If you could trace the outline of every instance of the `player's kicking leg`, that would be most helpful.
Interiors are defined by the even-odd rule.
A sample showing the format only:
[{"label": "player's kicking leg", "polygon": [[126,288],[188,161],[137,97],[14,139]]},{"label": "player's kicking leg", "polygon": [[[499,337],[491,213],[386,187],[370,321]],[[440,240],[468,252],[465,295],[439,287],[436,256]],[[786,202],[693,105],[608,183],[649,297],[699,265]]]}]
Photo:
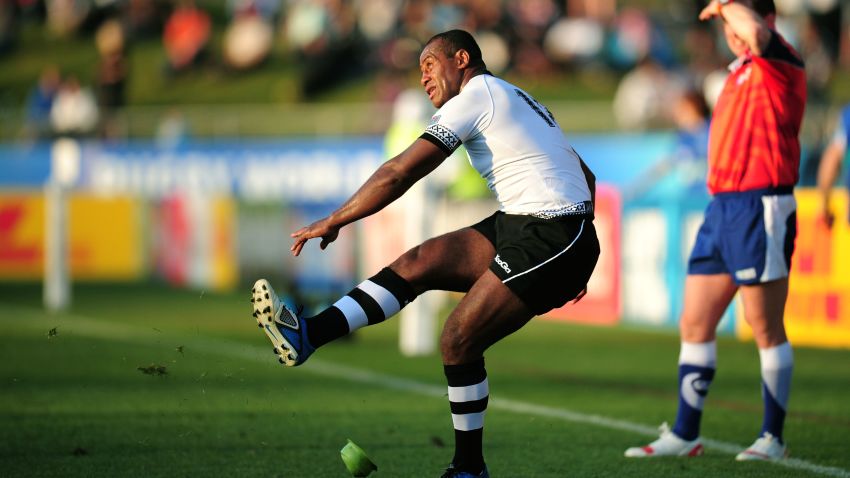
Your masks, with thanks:
[{"label": "player's kicking leg", "polygon": [[269,282],[265,279],[258,279],[252,289],[253,316],[261,328],[273,344],[275,354],[279,355],[279,361],[288,366],[296,366],[306,361],[315,349],[310,343],[307,336],[307,327],[305,321],[298,315],[298,311],[278,297]]},{"label": "player's kicking leg", "polygon": [[628,448],[625,452],[625,457],[688,456],[697,456],[703,454],[703,446],[699,438],[699,433],[703,404],[715,372],[716,354],[716,327],[738,288],[728,274],[711,274],[707,275],[688,275],[686,279],[684,306],[680,322],[681,342],[679,361],[679,406],[675,424],[672,430],[668,428],[666,423],[661,426],[659,438],[645,446]]},{"label": "player's kicking leg", "polygon": [[[268,281],[261,279],[256,282],[252,290],[253,315],[272,343],[280,362],[287,366],[296,366],[304,363],[315,350],[323,345],[366,326],[379,323],[394,315],[424,291],[435,289],[465,292],[488,266],[487,254],[492,258],[492,247],[477,231],[466,228],[427,241],[405,253],[391,265],[361,283],[329,307],[313,317],[303,317],[293,306],[277,296]],[[484,248],[480,261],[467,251]]]}]

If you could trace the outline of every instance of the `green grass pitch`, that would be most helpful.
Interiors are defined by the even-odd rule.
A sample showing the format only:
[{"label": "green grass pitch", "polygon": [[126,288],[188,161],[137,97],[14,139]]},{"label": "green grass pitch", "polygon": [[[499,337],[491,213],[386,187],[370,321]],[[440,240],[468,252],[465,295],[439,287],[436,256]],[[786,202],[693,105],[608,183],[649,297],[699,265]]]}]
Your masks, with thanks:
[{"label": "green grass pitch", "polygon": [[[214,476],[347,477],[339,452],[348,437],[361,446],[379,467],[376,477],[438,477],[452,456],[452,429],[439,356],[403,358],[397,350],[397,320],[360,331],[355,338],[324,346],[302,368],[282,368],[250,314],[248,294],[219,295],[151,286],[75,286],[74,304],[68,313],[49,315],[40,308],[41,285],[0,284],[0,476]],[[752,442],[762,423],[758,360],[754,345],[727,338],[719,340],[719,369],[707,401],[702,434],[711,440],[703,458],[631,460],[622,457],[625,447],[646,443],[657,424],[675,418],[677,334],[629,327],[597,328],[537,320],[493,348],[485,355],[492,396],[485,427],[485,455],[493,477],[562,477],[755,476],[788,477],[850,476],[850,350],[795,349],[795,372],[786,435],[793,460],[785,465],[734,462],[734,450]]]}]

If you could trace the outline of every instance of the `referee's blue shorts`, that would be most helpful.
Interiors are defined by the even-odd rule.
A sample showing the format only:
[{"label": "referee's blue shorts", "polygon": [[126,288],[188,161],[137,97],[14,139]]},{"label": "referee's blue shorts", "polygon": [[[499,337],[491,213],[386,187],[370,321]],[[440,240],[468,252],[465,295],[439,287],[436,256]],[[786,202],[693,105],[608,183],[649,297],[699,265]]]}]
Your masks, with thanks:
[{"label": "referee's blue shorts", "polygon": [[796,201],[793,195],[793,186],[738,192],[718,193],[706,208],[704,221],[698,232],[688,265],[688,274],[694,275],[715,274],[730,274],[738,285],[758,284],[788,277],[797,229],[796,222]]}]

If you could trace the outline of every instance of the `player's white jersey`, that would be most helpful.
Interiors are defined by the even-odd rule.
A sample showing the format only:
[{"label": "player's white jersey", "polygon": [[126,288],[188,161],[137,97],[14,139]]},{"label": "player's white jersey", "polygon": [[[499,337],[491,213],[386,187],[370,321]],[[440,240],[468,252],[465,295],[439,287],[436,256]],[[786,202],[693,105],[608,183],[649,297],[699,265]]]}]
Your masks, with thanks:
[{"label": "player's white jersey", "polygon": [[464,143],[471,164],[486,180],[489,188],[494,192],[503,213],[546,217],[590,213],[591,195],[577,155],[550,112],[528,94],[510,83],[488,74],[481,74],[470,79],[459,94],[448,101],[436,112],[422,137],[451,153]]}]

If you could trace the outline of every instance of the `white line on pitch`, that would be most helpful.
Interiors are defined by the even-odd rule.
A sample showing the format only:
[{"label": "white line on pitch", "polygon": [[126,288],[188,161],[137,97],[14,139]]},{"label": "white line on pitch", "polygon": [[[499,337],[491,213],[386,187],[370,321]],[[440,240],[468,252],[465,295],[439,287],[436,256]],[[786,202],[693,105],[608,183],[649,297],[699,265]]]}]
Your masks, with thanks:
[{"label": "white line on pitch", "polygon": [[[321,360],[315,358],[310,360],[310,364],[298,369],[301,371],[347,381],[375,385],[390,389],[432,397],[445,398],[447,387],[434,385]],[[658,434],[657,428],[623,420],[504,398],[491,398],[488,407],[516,413],[556,419],[634,433],[655,438]],[[161,334],[140,326],[112,323],[77,315],[63,314],[62,330],[68,333],[76,333],[90,337],[139,343],[148,343],[151,339],[162,338]],[[252,346],[208,337],[187,335],[180,337],[183,344],[210,354],[216,354],[246,360],[267,362],[273,359],[267,347]],[[822,475],[843,478],[850,478],[850,471],[841,468],[819,465],[795,457],[771,463],[784,467],[803,470]],[[736,454],[745,447],[731,443],[707,438],[701,438],[706,447],[729,454]],[[29,322],[21,324],[20,313],[40,317],[44,317],[43,311],[31,308],[14,307],[18,311],[14,316],[16,325],[25,325],[31,327],[43,327],[43,323]],[[11,322],[8,318],[0,315],[0,320]]]}]

